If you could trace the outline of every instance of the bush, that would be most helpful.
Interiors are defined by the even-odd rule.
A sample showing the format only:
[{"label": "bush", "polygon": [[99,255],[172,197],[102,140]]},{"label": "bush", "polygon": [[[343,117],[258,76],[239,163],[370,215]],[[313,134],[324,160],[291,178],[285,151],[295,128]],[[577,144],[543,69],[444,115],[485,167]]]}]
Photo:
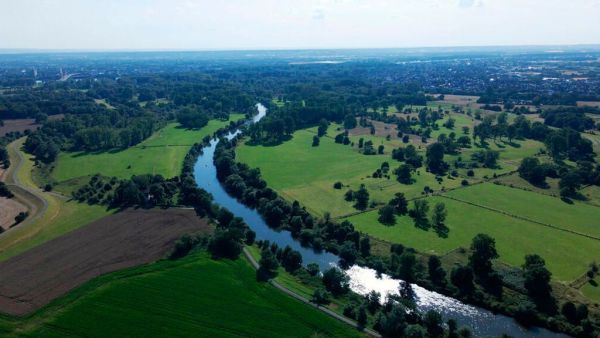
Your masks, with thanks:
[{"label": "bush", "polygon": [[342,182],[338,182],[340,181],[336,182],[335,182],[333,186],[335,190],[336,189],[341,189],[343,186]]}]

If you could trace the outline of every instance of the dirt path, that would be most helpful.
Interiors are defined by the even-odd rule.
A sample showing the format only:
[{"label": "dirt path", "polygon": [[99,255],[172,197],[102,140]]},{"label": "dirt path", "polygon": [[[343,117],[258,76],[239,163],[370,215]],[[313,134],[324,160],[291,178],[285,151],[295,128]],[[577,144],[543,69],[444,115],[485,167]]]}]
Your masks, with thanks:
[{"label": "dirt path", "polygon": [[[334,318],[343,322],[355,328],[359,329],[358,323],[329,309],[325,307],[319,306],[313,303],[308,299],[286,288],[274,280],[269,280],[270,284],[281,291],[290,296],[306,304],[318,309]],[[259,268],[259,264],[249,252],[245,247],[243,251],[246,258],[256,270]],[[371,337],[381,337],[381,335],[374,331],[365,327],[362,331]]]},{"label": "dirt path", "polygon": [[18,173],[21,169],[25,160],[23,154],[19,148],[21,147],[24,141],[24,137],[12,142],[6,147],[9,154],[11,165],[3,174],[2,179],[13,193],[16,200],[25,205],[29,213],[29,217],[18,226],[21,227],[26,226],[45,214],[48,208],[48,201],[42,196],[40,189],[35,189],[24,184],[18,179]]},{"label": "dirt path", "polygon": [[0,312],[18,316],[29,314],[80,285],[100,275],[122,269],[152,262],[165,257],[173,248],[174,242],[184,234],[210,231],[210,227],[205,219],[198,218],[193,210],[171,209],[156,209],[146,210],[140,209],[125,211],[105,217],[34,248],[0,263]]}]

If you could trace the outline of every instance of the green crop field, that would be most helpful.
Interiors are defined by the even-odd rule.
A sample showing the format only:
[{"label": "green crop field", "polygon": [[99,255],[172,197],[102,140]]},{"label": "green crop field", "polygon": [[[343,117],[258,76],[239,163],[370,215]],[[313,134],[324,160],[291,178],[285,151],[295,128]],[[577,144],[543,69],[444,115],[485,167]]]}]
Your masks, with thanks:
[{"label": "green crop field", "polygon": [[411,218],[407,216],[397,218],[397,225],[387,226],[379,223],[377,210],[353,216],[347,219],[359,230],[377,238],[394,243],[400,243],[426,253],[442,255],[460,247],[468,248],[473,237],[480,233],[485,233],[495,238],[500,260],[515,266],[521,266],[525,254],[539,253],[546,261],[549,269],[558,280],[574,280],[585,272],[591,262],[598,259],[597,255],[600,242],[596,240],[508,216],[501,213],[442,197],[437,196],[427,198],[431,207],[438,202],[445,203],[448,213],[446,224],[449,229],[448,238],[441,238],[433,230],[425,231],[415,227]]},{"label": "green crop field", "polygon": [[[365,184],[373,200],[384,203],[391,199],[396,192],[403,192],[409,197],[419,197],[424,187],[428,186],[435,190],[447,189],[460,186],[460,179],[446,179],[439,185],[434,176],[421,168],[418,175],[413,175],[416,180],[415,184],[405,185],[398,183],[393,175],[390,179],[368,177],[386,161],[390,164],[391,171],[401,164],[392,160],[388,150],[387,154],[369,156],[360,154],[355,146],[337,144],[330,137],[322,137],[319,147],[312,147],[313,129],[296,131],[292,139],[280,145],[273,147],[240,145],[236,151],[237,159],[253,167],[258,167],[267,183],[289,200],[298,200],[317,216],[327,211],[334,217],[356,212],[351,203],[344,200],[343,195],[349,189],[357,190],[361,184]],[[333,183],[340,181],[346,186],[340,190],[333,189]],[[332,126],[327,134],[332,136],[337,133]]]},{"label": "green crop field", "polygon": [[270,284],[257,282],[255,272],[244,259],[212,261],[206,253],[198,253],[178,261],[165,261],[100,277],[90,282],[36,314],[25,322],[0,322],[0,328],[28,330],[27,335],[48,337],[83,336],[93,337],[194,336],[230,337],[246,336],[265,337],[308,337],[317,335],[343,337],[360,336],[357,331],[319,311],[288,296],[273,288]]},{"label": "green crop field", "polygon": [[[595,237],[600,239],[600,228],[598,224],[600,220],[600,207],[578,202],[568,204],[557,198],[536,193],[489,183],[485,183],[446,193],[450,197],[484,206],[529,219],[534,221],[555,226]],[[597,246],[600,250],[600,240]]]},{"label": "green crop field", "polygon": [[[61,182],[80,177],[99,173],[104,176],[109,177],[129,178],[133,175],[146,174],[159,174],[169,178],[179,175],[183,159],[193,144],[201,141],[204,136],[213,134],[217,130],[228,125],[229,121],[210,120],[208,125],[198,130],[189,130],[181,128],[175,123],[171,123],[140,144],[121,151],[111,151],[95,153],[78,152],[68,153],[60,153],[51,176],[58,182]],[[236,114],[231,114],[231,120],[240,120],[244,115]]]}]

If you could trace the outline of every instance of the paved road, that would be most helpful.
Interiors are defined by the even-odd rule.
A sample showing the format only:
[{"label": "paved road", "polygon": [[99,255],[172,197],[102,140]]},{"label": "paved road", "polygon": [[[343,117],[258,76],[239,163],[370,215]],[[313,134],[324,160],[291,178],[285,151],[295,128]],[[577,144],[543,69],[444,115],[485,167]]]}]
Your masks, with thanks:
[{"label": "paved road", "polygon": [[[359,329],[359,325],[354,321],[331,310],[325,307],[319,306],[311,302],[306,298],[288,289],[277,282],[273,280],[270,280],[270,284],[288,295],[301,301],[302,302],[320,310],[325,313],[355,328]],[[258,270],[259,264],[245,247],[243,250],[245,256],[254,268]],[[381,337],[381,335],[374,331],[365,327],[362,331],[371,337]]]}]

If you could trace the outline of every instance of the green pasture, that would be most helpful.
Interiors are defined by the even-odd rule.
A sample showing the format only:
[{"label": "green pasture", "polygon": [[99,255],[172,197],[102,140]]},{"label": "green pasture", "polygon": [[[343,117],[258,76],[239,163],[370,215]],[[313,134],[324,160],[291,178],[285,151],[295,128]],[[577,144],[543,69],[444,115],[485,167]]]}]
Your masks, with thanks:
[{"label": "green pasture", "polygon": [[[496,184],[484,183],[453,191],[447,193],[448,196],[487,207],[538,222],[555,226],[568,230],[600,238],[600,207],[595,206],[575,201],[571,204],[565,202],[558,198]],[[600,251],[600,241],[598,241],[598,247]]]},{"label": "green pasture", "polygon": [[557,280],[573,280],[582,275],[587,270],[590,263],[598,259],[597,255],[600,245],[599,241],[512,217],[504,214],[439,196],[426,198],[432,208],[437,201],[445,203],[448,213],[446,224],[449,229],[448,238],[440,238],[432,229],[425,231],[414,226],[412,219],[407,216],[397,218],[397,223],[393,226],[387,226],[378,222],[378,211],[372,211],[347,218],[358,230],[379,239],[412,247],[424,253],[443,255],[460,247],[468,248],[473,237],[480,233],[485,233],[495,238],[501,261],[516,266],[522,266],[524,255],[536,253],[544,257],[550,270]]},{"label": "green pasture", "polygon": [[[219,129],[226,126],[230,121],[210,120],[208,125],[198,130],[190,130],[181,128],[175,123],[169,124],[138,145],[124,150],[118,150],[99,152],[60,152],[55,167],[52,173],[52,178],[57,182],[61,182],[75,178],[99,173],[104,176],[109,177],[129,178],[133,175],[148,174],[159,174],[169,179],[180,174],[183,159],[193,144],[199,142],[207,135],[211,135]],[[237,120],[243,118],[242,114],[231,115],[231,120]]]},{"label": "green pasture", "polygon": [[[396,192],[403,192],[410,198],[420,196],[424,187],[428,186],[437,191],[443,188],[448,189],[460,186],[460,179],[446,179],[440,184],[435,180],[435,176],[420,168],[414,176],[416,182],[411,185],[404,185],[397,182],[393,174],[390,179],[368,177],[386,161],[390,164],[391,172],[401,164],[391,159],[390,148],[384,155],[361,155],[355,146],[336,144],[331,137],[322,137],[318,147],[312,147],[313,129],[295,131],[292,139],[277,146],[258,146],[240,145],[236,151],[237,159],[251,167],[258,167],[270,187],[276,190],[288,200],[298,200],[314,214],[321,215],[327,212],[336,217],[355,212],[351,202],[345,202],[343,195],[349,189],[357,190],[364,183],[370,193],[371,199],[384,204],[391,199]],[[333,184],[338,181],[345,185],[340,191],[333,188]],[[327,135],[334,136],[336,132],[332,126]]]}]

